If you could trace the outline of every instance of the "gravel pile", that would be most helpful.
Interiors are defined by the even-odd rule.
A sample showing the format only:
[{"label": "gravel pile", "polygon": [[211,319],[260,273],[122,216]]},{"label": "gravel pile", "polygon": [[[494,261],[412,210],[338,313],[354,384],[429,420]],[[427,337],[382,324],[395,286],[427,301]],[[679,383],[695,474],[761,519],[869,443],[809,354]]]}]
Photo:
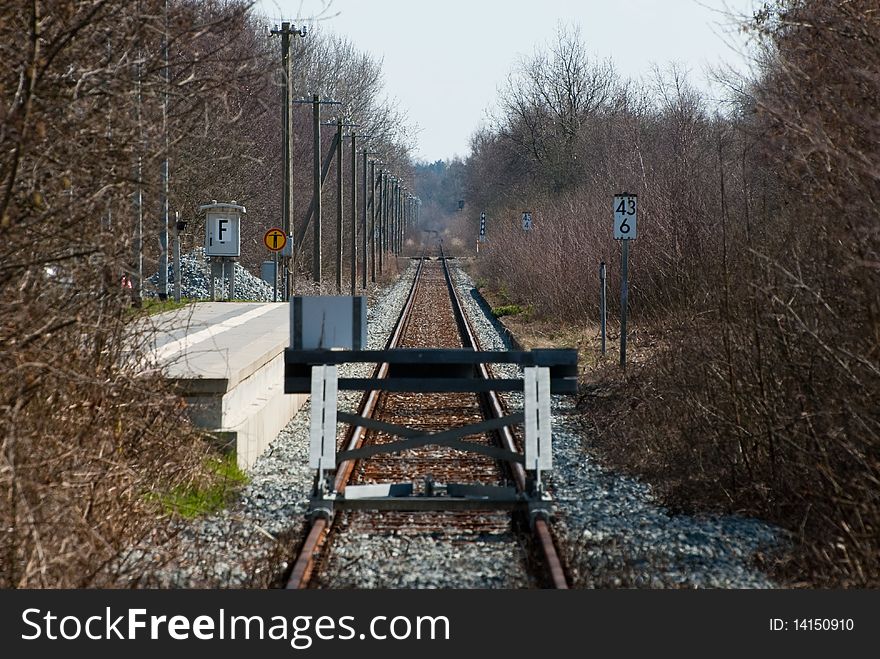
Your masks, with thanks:
[{"label": "gravel pile", "polygon": [[[210,263],[204,254],[204,250],[200,248],[189,254],[181,255],[180,265],[181,275],[181,297],[193,299],[210,299]],[[234,291],[235,299],[269,302],[273,300],[273,287],[249,272],[237,262],[234,265],[235,287]],[[144,288],[145,296],[155,297],[158,293],[159,276],[157,272],[147,279],[147,284]],[[226,286],[218,276],[215,293],[216,299],[222,300],[227,298]],[[176,275],[173,264],[169,264],[169,294],[173,293],[173,286]]]},{"label": "gravel pile", "polygon": [[[739,517],[673,515],[655,501],[648,486],[604,469],[584,451],[587,438],[571,397],[553,396],[553,469],[545,479],[556,504],[555,532],[562,541],[564,560],[572,571],[573,587],[602,587],[769,588],[775,585],[752,565],[755,553],[776,545],[782,536],[782,531],[757,520]],[[457,270],[455,280],[483,349],[511,349],[503,337],[504,328],[495,322],[488,307],[465,274]],[[521,370],[516,366],[494,367],[498,377],[521,377]],[[521,394],[508,394],[511,407],[521,408]]]}]

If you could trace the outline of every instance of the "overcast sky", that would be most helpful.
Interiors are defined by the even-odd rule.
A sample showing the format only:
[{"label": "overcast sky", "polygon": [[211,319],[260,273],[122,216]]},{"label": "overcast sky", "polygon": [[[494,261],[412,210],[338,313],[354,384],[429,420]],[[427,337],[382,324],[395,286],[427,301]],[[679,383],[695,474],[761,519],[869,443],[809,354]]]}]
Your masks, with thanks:
[{"label": "overcast sky", "polygon": [[535,48],[550,43],[560,23],[578,25],[591,56],[611,59],[622,76],[637,78],[650,74],[652,65],[677,61],[690,70],[694,84],[715,94],[708,81],[708,68],[726,65],[744,70],[745,39],[726,12],[748,16],[759,0],[495,0],[258,0],[256,10],[276,21],[322,15],[321,28],[346,36],[359,48],[383,60],[386,86],[390,98],[397,99],[417,132],[416,158],[429,161],[467,155],[470,136],[484,120],[501,86],[519,58],[535,53]]}]

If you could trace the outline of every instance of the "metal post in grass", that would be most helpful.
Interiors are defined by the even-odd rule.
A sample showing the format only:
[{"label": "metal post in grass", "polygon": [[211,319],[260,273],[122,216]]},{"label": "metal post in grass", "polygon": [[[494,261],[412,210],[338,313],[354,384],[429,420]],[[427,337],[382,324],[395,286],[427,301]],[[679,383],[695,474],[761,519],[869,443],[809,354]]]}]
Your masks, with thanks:
[{"label": "metal post in grass", "polygon": [[637,195],[624,192],[614,196],[613,209],[614,225],[613,223],[614,239],[622,242],[621,263],[621,319],[620,342],[620,367],[625,370],[626,366],[627,331],[628,297],[628,277],[629,243],[636,238],[637,202]]},{"label": "metal post in grass", "polygon": [[604,261],[600,263],[599,273],[600,281],[600,314],[601,336],[601,353],[604,357],[606,353],[606,340],[607,318],[607,299],[606,295],[607,287],[607,280],[606,265]]}]

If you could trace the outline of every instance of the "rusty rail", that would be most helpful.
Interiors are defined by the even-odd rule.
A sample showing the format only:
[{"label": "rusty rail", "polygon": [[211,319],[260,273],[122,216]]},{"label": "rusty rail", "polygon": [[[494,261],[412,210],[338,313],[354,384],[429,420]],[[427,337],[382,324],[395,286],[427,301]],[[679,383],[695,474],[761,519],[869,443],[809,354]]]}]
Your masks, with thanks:
[{"label": "rusty rail", "polygon": [[[312,525],[295,562],[286,586],[288,588],[304,588],[308,586],[315,570],[316,560],[326,548],[332,522],[324,517],[312,520]],[[535,538],[535,546],[540,549],[551,582],[555,588],[568,588],[567,583],[549,526],[544,519],[537,519],[532,527]],[[451,305],[462,343],[464,347],[480,350],[479,343],[465,313],[441,250],[442,265]],[[421,258],[409,295],[386,348],[396,348],[409,323],[414,301],[421,282],[424,260]],[[480,395],[482,413],[491,418],[498,418],[506,414],[503,402],[495,391]],[[347,451],[359,448],[367,438],[367,429],[360,425],[349,429],[344,443]],[[356,467],[356,461],[347,461],[341,465],[334,482],[334,490],[343,492]],[[360,414],[365,417],[373,417],[381,397],[381,392],[372,391],[365,394],[359,406]],[[525,469],[520,464],[510,464],[514,481],[520,491],[525,491],[528,486]],[[508,450],[516,451],[516,442],[508,426],[496,434],[499,443]],[[377,365],[374,377],[386,377],[390,366],[386,363]],[[487,365],[478,365],[482,378],[491,379],[492,375]]]},{"label": "rusty rail", "polygon": [[[312,521],[312,526],[294,565],[286,584],[286,589],[294,589],[305,588],[310,580],[314,561],[324,542],[330,526],[327,519],[319,518]],[[409,317],[421,275],[424,258],[419,261],[410,292],[385,348],[393,348],[397,346]],[[365,394],[359,407],[361,416],[368,417],[373,416],[381,391],[372,391]],[[338,470],[334,483],[334,489],[339,492],[343,491],[355,466],[354,462],[348,461]],[[345,445],[347,450],[358,448],[363,443],[367,429],[362,426],[354,426],[348,433]],[[386,377],[389,369],[389,363],[383,363],[376,366],[375,377],[382,378]]]},{"label": "rusty rail", "polygon": [[[540,519],[535,522],[533,529],[554,587],[558,589],[567,589],[568,586],[560,558],[555,546],[550,528],[544,520]],[[452,281],[445,258],[443,262],[448,287],[459,325],[463,332],[463,339],[467,345],[475,350],[480,350],[479,342],[463,308],[457,289]],[[489,414],[496,419],[505,415],[504,405],[497,392],[489,391],[483,397]],[[497,431],[502,448],[512,451],[518,450],[510,426],[506,426]],[[509,462],[518,491],[525,491],[527,486],[526,473],[522,464]],[[492,375],[487,364],[479,364],[480,375],[485,379],[492,379]]]}]

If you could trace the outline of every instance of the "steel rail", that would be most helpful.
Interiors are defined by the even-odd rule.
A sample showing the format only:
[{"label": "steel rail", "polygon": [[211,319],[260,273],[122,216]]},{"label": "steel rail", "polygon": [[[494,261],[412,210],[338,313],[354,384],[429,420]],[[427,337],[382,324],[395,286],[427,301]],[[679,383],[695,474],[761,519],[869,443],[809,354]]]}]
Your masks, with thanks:
[{"label": "steel rail", "polygon": [[[549,526],[544,519],[536,519],[533,530],[539,545],[554,588],[559,589],[568,589],[568,583]],[[453,310],[467,346],[479,351],[480,344],[463,308],[457,289],[451,280],[451,276],[441,250],[441,255],[447,284],[453,303]],[[507,413],[497,392],[490,391],[484,394],[483,398],[490,414],[496,418],[503,417]],[[527,481],[525,468],[521,463],[508,462],[517,488],[521,491],[526,491]],[[517,450],[515,440],[509,425],[497,431],[502,448],[513,452]],[[489,380],[493,378],[487,364],[477,364],[482,378]]]},{"label": "steel rail", "polygon": [[[300,550],[286,585],[287,589],[306,588],[314,571],[315,561],[321,551],[330,531],[331,521],[325,518],[313,519],[308,534]],[[533,530],[554,588],[568,589],[567,581],[548,525],[544,519],[537,519],[534,525]],[[441,259],[445,278],[455,318],[464,347],[479,350],[479,343],[464,310],[456,288],[452,282],[446,259],[441,250]],[[419,263],[409,295],[386,347],[396,348],[409,321],[422,271],[424,256]],[[507,413],[497,392],[491,391],[480,395],[487,414],[494,418],[500,418]],[[348,431],[345,443],[347,451],[359,449],[366,438],[367,428],[359,424]],[[381,396],[380,391],[369,391],[363,398],[359,407],[361,416],[371,417],[375,411]],[[357,461],[349,459],[339,470],[334,481],[334,489],[338,492],[343,492]],[[527,487],[526,471],[520,463],[508,462],[515,482],[519,491],[525,491]],[[510,427],[506,426],[497,431],[502,448],[516,453],[516,443]],[[377,365],[374,377],[381,378],[386,377],[389,369],[388,362]],[[482,379],[492,379],[492,375],[486,364],[479,364],[478,368]]]},{"label": "steel rail", "polygon": [[[307,587],[314,567],[314,561],[320,550],[330,529],[330,520],[323,518],[312,519],[311,527],[297,558],[286,584],[286,589],[298,589]],[[409,319],[420,280],[424,256],[419,261],[410,292],[385,349],[390,349],[397,346]],[[360,415],[366,417],[372,417],[382,392],[373,390],[365,394],[359,407]],[[359,448],[366,437],[367,428],[357,425],[348,431],[345,446],[347,451]],[[355,461],[346,461],[337,472],[334,482],[334,490],[342,493],[355,466]],[[377,365],[373,378],[386,378],[390,366],[387,362]]]}]

